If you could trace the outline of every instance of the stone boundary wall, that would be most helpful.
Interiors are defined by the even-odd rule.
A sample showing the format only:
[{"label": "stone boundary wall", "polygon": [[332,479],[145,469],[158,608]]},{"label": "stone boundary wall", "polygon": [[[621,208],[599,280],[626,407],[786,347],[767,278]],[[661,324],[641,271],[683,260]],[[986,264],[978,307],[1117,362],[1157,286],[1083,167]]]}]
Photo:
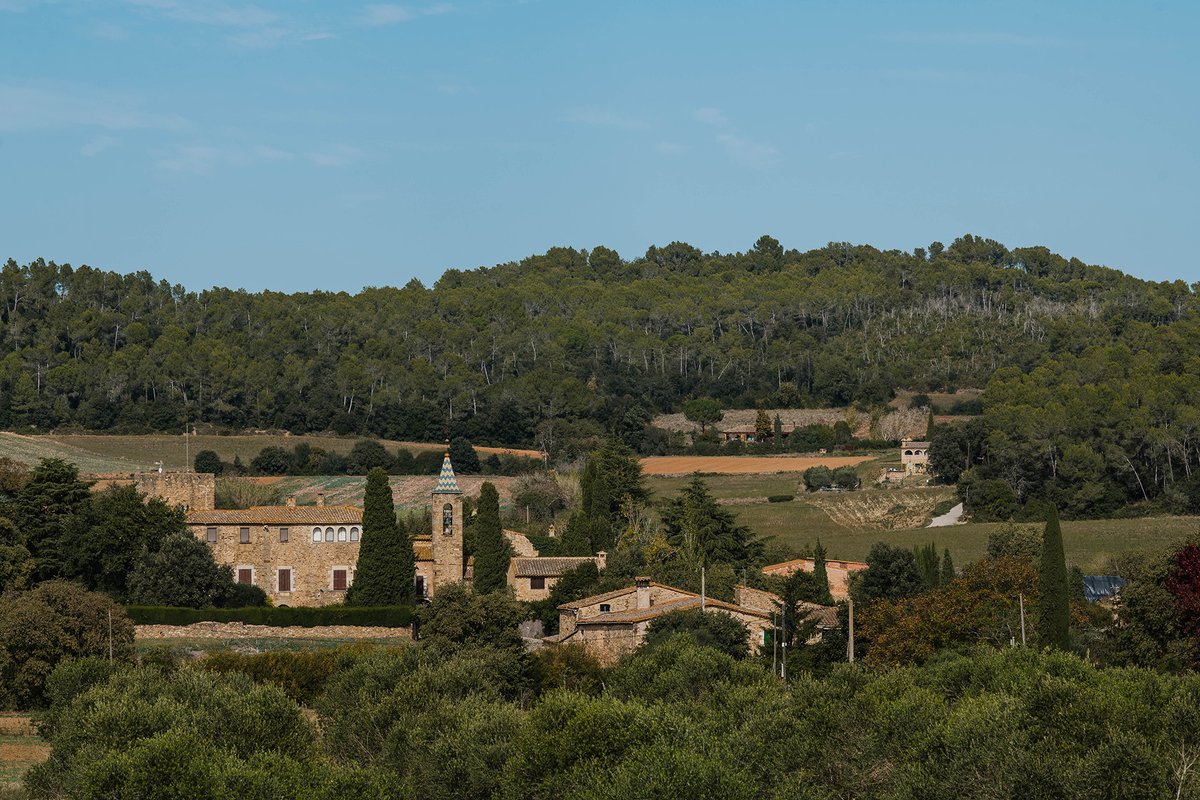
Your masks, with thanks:
[{"label": "stone boundary wall", "polygon": [[281,639],[411,639],[411,630],[407,628],[352,626],[283,627],[262,625],[252,625],[236,622],[227,623],[217,622],[201,622],[183,626],[159,625],[135,625],[135,639],[141,641],[182,638],[229,639],[274,638]]}]

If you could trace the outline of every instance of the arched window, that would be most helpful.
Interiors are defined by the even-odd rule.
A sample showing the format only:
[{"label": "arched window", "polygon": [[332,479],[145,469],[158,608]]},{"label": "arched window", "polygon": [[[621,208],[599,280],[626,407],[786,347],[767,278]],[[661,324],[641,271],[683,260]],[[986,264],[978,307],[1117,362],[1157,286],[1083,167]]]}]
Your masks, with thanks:
[{"label": "arched window", "polygon": [[454,516],[453,505],[449,503],[445,503],[442,511],[443,521],[443,535],[452,535],[453,533]]},{"label": "arched window", "polygon": [[337,533],[337,542],[347,542],[347,528],[343,527],[339,527]]},{"label": "arched window", "polygon": [[911,456],[913,455],[913,451],[909,450],[904,451],[904,456]]},{"label": "arched window", "polygon": [[334,532],[334,528],[328,526],[325,530],[325,542],[333,542],[335,533]]},{"label": "arched window", "polygon": [[314,543],[321,541],[322,537],[322,530],[318,527],[313,527],[312,538]]},{"label": "arched window", "polygon": [[354,542],[359,541],[360,537],[360,532],[358,527],[350,527],[350,541]]}]

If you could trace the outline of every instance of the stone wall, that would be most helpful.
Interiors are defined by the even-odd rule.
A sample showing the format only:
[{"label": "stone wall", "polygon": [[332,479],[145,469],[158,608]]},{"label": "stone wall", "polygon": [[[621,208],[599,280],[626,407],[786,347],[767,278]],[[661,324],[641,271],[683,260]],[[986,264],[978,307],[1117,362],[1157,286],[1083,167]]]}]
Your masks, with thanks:
[{"label": "stone wall", "polygon": [[134,473],[132,477],[135,487],[140,493],[153,497],[161,498],[170,505],[183,506],[187,511],[208,510],[215,508],[215,475],[209,473],[149,471]]}]

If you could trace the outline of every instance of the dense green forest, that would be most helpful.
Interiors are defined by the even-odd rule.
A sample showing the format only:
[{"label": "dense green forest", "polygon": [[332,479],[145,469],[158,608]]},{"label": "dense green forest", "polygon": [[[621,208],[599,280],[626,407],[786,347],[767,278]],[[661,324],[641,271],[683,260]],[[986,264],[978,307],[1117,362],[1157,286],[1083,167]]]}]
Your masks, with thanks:
[{"label": "dense green forest", "polygon": [[1195,285],[1151,282],[1054,254],[1044,247],[1010,248],[969,234],[944,247],[938,243],[906,253],[838,242],[806,253],[786,249],[766,235],[743,254],[705,253],[678,241],[628,261],[604,246],[589,251],[558,248],[523,261],[470,271],[448,270],[430,289],[413,280],[402,288],[368,288],[359,293],[254,293],[225,289],[191,292],[142,272],[128,275],[38,261],[22,267],[10,260],[0,273],[5,358],[0,363],[0,426],[20,429],[81,428],[105,431],[180,430],[187,421],[231,428],[281,428],[424,440],[463,436],[478,444],[536,445],[556,454],[580,452],[608,432],[636,448],[645,446],[650,417],[698,397],[713,397],[727,407],[879,405],[900,388],[927,391],[984,385],[984,419],[941,449],[940,475],[982,485],[975,498],[1001,517],[1035,499],[1062,504],[1067,516],[1168,497],[1176,508],[1188,508],[1188,492],[1177,489],[1200,465],[1200,326]]}]

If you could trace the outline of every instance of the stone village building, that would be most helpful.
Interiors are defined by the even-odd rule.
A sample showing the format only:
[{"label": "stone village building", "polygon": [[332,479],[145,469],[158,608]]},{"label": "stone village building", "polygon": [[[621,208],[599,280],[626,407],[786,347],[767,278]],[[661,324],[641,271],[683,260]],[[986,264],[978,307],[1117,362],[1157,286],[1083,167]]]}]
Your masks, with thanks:
[{"label": "stone village building", "polygon": [[[633,586],[559,605],[560,629],[558,634],[544,639],[549,644],[579,643],[604,665],[610,665],[634,650],[644,641],[652,621],[669,613],[693,609],[701,609],[728,614],[746,627],[750,652],[755,653],[770,642],[769,633],[775,626],[774,616],[778,598],[767,592],[740,587],[735,590],[736,604],[703,597],[695,593],[655,582],[647,577],[637,577]],[[813,605],[810,614],[817,614],[818,629],[836,628],[836,609]]]},{"label": "stone village building", "polygon": [[[186,518],[190,532],[210,546],[216,561],[233,569],[235,580],[262,588],[274,604],[282,606],[321,605],[343,602],[347,588],[352,584],[362,538],[362,508],[348,505],[326,505],[321,494],[316,506],[297,506],[291,497],[285,506],[260,506],[236,510],[206,508],[189,511]],[[429,536],[418,536],[413,543],[416,566],[415,584],[418,597],[433,596],[441,586],[462,581],[467,577],[467,565],[464,558],[462,494],[447,453],[433,495],[434,532]]]},{"label": "stone village building", "polygon": [[[836,601],[846,600],[849,596],[850,574],[866,569],[868,564],[861,562],[830,559],[825,562],[831,597]],[[800,570],[811,573],[815,571],[815,560],[811,558],[801,558],[762,567],[762,574],[769,576],[789,576]]]},{"label": "stone village building", "polygon": [[906,476],[927,474],[929,457],[930,442],[905,439],[901,441],[901,462]]},{"label": "stone village building", "polygon": [[515,598],[521,601],[535,601],[547,598],[555,585],[563,574],[585,563],[595,563],[599,571],[606,567],[606,552],[602,551],[595,556],[571,557],[551,557],[515,555],[510,561],[507,577],[507,584],[513,589]]}]

